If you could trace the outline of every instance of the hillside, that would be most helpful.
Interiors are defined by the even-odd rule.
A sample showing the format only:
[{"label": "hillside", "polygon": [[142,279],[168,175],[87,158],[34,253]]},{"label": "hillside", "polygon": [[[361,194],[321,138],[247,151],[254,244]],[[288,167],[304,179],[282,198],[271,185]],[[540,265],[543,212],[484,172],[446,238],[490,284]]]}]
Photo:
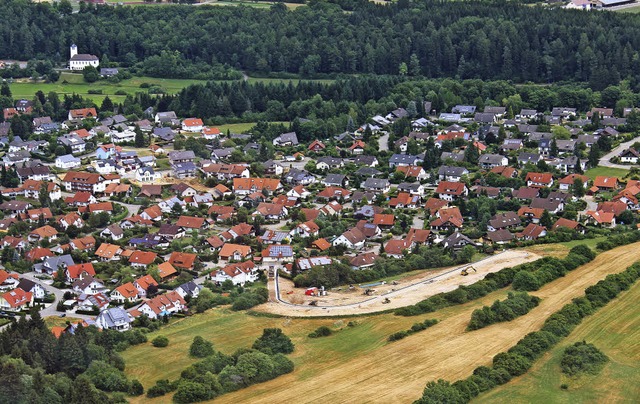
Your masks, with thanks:
[{"label": "hillside", "polygon": [[[176,323],[160,333],[181,341],[164,349],[163,355],[151,354],[154,348],[148,345],[133,348],[124,352],[128,376],[139,378],[146,388],[158,379],[177,377],[183,367],[192,362],[186,356],[186,347],[194,334],[209,335],[215,346],[228,353],[258,336],[261,328],[278,325],[293,339],[297,348],[292,356],[297,368],[292,374],[219,397],[215,402],[236,403],[244,402],[259,403],[285,402],[295,400],[303,395],[310,400],[326,400],[345,403],[366,400],[372,402],[408,402],[418,398],[427,381],[440,378],[455,380],[466,376],[477,366],[490,363],[491,358],[514,344],[527,333],[538,329],[547,317],[573,298],[582,294],[586,288],[611,273],[617,273],[624,269],[618,262],[633,262],[639,242],[600,254],[594,261],[575,270],[532,294],[542,299],[540,305],[528,314],[509,323],[497,324],[472,332],[465,332],[472,310],[506,296],[506,290],[499,291],[473,302],[433,313],[428,316],[401,318],[388,314],[344,320],[341,325],[353,319],[359,324],[324,339],[310,340],[305,336],[319,325],[335,325],[333,320],[273,319],[226,313],[219,310]],[[392,344],[385,343],[389,334],[404,329],[426,318],[436,318],[441,322],[427,330]],[[235,329],[235,337],[229,338],[227,329]]]}]

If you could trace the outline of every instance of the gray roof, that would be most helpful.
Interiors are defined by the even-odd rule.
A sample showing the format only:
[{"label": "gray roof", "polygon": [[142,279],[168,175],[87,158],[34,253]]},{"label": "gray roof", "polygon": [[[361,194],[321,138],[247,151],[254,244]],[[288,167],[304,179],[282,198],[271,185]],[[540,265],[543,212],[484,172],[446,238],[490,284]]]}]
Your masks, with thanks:
[{"label": "gray roof", "polygon": [[101,312],[96,320],[101,319],[104,324],[109,328],[118,326],[127,323],[131,323],[133,320],[126,311],[122,308],[118,307],[113,307],[115,308],[110,308]]},{"label": "gray roof", "polygon": [[381,174],[381,171],[371,167],[360,167],[355,173],[356,175],[361,176],[367,176],[371,177],[372,176],[376,176]]},{"label": "gray roof", "polygon": [[462,167],[448,166],[441,166],[438,171],[439,176],[440,175],[447,176],[458,176],[458,177],[468,173],[469,172],[466,168]]},{"label": "gray roof", "polygon": [[55,256],[46,258],[42,263],[34,265],[34,268],[42,270],[43,269],[50,269],[56,271],[58,268],[71,266],[75,264],[70,254],[66,254],[61,256]]},{"label": "gray roof", "polygon": [[77,54],[70,58],[71,61],[98,61],[99,59],[97,56],[89,54]]},{"label": "gray roof", "polygon": [[189,281],[189,282],[183,284],[178,287],[178,288],[183,290],[186,294],[191,296],[197,291],[201,290],[202,287],[194,282],[193,281]]},{"label": "gray roof", "polygon": [[168,154],[169,160],[173,161],[190,160],[194,160],[195,158],[195,153],[191,150],[186,150],[184,151],[175,151],[171,152]]},{"label": "gray roof", "polygon": [[541,156],[537,153],[526,153],[524,152],[519,154],[517,158],[518,162],[526,164],[527,163],[534,163],[534,164],[541,160]]},{"label": "gray roof", "polygon": [[443,152],[441,155],[441,161],[446,161],[444,160],[450,159],[457,162],[461,162],[464,161],[464,153],[462,152],[457,153],[453,152]]},{"label": "gray roof", "polygon": [[313,175],[306,171],[293,168],[287,174],[283,176],[283,179],[289,182],[298,182],[311,177],[314,178]]},{"label": "gray roof", "polygon": [[229,156],[235,149],[232,147],[226,147],[228,148],[214,149],[212,152],[212,157],[220,158],[224,158]]},{"label": "gray roof", "polygon": [[479,157],[479,163],[484,164],[502,164],[504,157],[505,156],[494,154],[485,154]]},{"label": "gray roof", "polygon": [[177,114],[173,111],[169,111],[165,112],[158,112],[157,115],[158,120],[165,122],[169,122],[173,119],[177,119]]},{"label": "gray roof", "polygon": [[369,166],[373,164],[378,160],[375,156],[363,155],[359,155],[354,159],[354,163],[357,165],[367,165]]},{"label": "gray roof", "polygon": [[343,159],[335,157],[327,156],[323,157],[321,157],[317,159],[317,163],[324,163],[330,166],[338,166],[342,164],[343,160]]},{"label": "gray roof", "polygon": [[174,139],[175,137],[175,132],[169,127],[163,127],[161,128],[154,128],[153,132],[153,136],[154,136],[166,141],[170,141]]},{"label": "gray roof", "polygon": [[64,163],[76,162],[80,162],[81,161],[79,158],[75,157],[71,154],[67,154],[67,155],[58,156],[57,159]]},{"label": "gray roof", "polygon": [[328,184],[337,184],[342,185],[343,181],[346,179],[346,175],[342,174],[327,174],[324,180],[323,181]]},{"label": "gray roof", "polygon": [[293,143],[291,144],[296,145],[298,144],[298,140],[297,135],[295,132],[287,132],[289,133],[285,133],[281,134],[277,139],[277,143],[283,144],[281,143]]},{"label": "gray roof", "polygon": [[196,165],[192,162],[186,162],[182,163],[176,163],[172,166],[174,171],[177,172],[185,172],[196,171],[197,169]]},{"label": "gray roof", "polygon": [[389,186],[389,182],[387,179],[383,179],[367,178],[363,184],[364,189],[365,188],[378,189],[383,189]]},{"label": "gray roof", "polygon": [[484,111],[484,113],[500,114],[504,114],[506,111],[506,107],[492,106],[485,106]]},{"label": "gray roof", "polygon": [[401,191],[407,191],[411,192],[411,191],[415,192],[419,190],[420,184],[418,183],[409,183],[403,182],[398,185],[398,190]]},{"label": "gray roof", "polygon": [[486,113],[476,113],[474,117],[474,121],[477,122],[485,123],[489,123],[493,122],[495,118],[495,114],[493,113],[488,113],[484,112]]},{"label": "gray roof", "polygon": [[452,108],[452,113],[467,114],[473,114],[476,110],[476,106],[468,105],[457,105]]},{"label": "gray roof", "polygon": [[414,165],[417,162],[422,160],[420,157],[408,154],[394,154],[389,160],[389,164],[396,164],[394,165],[402,164]]}]

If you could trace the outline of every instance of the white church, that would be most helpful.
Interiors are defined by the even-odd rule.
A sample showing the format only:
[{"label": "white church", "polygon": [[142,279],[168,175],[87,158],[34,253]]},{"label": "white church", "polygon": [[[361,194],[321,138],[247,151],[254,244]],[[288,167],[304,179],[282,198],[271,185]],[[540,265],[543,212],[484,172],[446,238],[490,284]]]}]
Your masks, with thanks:
[{"label": "white church", "polygon": [[97,68],[99,64],[99,60],[97,56],[89,54],[78,54],[78,50],[76,45],[72,44],[70,48],[70,55],[69,66],[70,70],[82,70],[88,66],[92,66]]}]

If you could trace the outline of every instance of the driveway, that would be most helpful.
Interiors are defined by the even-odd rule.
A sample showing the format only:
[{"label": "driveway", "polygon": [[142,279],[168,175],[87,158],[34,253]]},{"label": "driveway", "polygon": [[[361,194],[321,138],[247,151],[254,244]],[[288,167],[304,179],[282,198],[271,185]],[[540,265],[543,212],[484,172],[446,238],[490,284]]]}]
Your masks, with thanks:
[{"label": "driveway", "polygon": [[378,146],[380,151],[388,151],[389,149],[388,147],[389,133],[385,132],[383,135],[378,138]]}]

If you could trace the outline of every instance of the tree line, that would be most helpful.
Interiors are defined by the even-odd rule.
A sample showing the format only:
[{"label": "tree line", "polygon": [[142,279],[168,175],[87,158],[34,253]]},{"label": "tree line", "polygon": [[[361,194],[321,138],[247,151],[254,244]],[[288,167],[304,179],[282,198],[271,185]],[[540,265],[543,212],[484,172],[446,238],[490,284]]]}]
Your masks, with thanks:
[{"label": "tree line", "polygon": [[538,306],[541,299],[535,296],[531,296],[524,292],[522,293],[509,293],[507,299],[503,301],[497,300],[490,306],[485,306],[472,312],[471,320],[466,330],[476,330],[498,322],[510,321],[518,317],[526,314],[532,309]]},{"label": "tree line", "polygon": [[116,62],[124,66],[155,70],[164,74],[182,74],[192,65],[206,71],[209,66],[226,65],[239,70],[303,74],[309,76],[321,74],[354,73],[421,75],[428,77],[499,78],[517,81],[552,82],[563,80],[589,81],[594,88],[601,89],[626,77],[636,80],[640,71],[640,25],[636,16],[631,14],[585,13],[578,11],[532,7],[505,1],[465,1],[464,8],[457,3],[435,1],[415,2],[405,0],[383,5],[362,1],[346,4],[352,11],[346,14],[340,5],[321,1],[312,1],[305,7],[289,10],[281,3],[266,9],[243,7],[114,7],[85,5],[75,14],[46,3],[29,3],[23,0],[2,0],[0,11],[0,57],[27,60],[39,57],[67,61],[69,43],[76,42],[81,53],[94,53],[106,62]]}]

